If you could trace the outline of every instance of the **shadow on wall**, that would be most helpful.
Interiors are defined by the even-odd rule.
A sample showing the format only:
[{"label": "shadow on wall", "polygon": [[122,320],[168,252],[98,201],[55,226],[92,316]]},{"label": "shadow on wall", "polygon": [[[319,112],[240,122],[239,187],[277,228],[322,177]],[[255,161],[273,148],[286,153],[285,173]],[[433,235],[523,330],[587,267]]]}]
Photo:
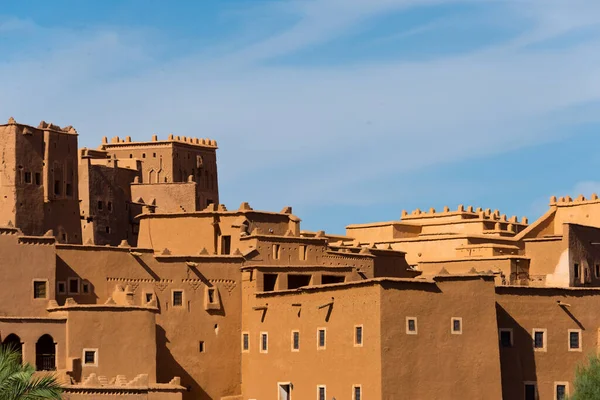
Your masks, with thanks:
[{"label": "shadow on wall", "polygon": [[169,382],[175,376],[181,377],[181,385],[188,389],[183,394],[183,400],[212,400],[211,398],[191,376],[186,371],[175,359],[168,348],[169,341],[164,330],[161,326],[157,325],[156,328],[157,355],[157,382]]},{"label": "shadow on wall", "polygon": [[[55,274],[56,284],[55,292],[56,294],[55,298],[59,305],[64,305],[67,298],[72,298],[79,304],[97,304],[99,298],[96,293],[95,288],[92,283],[85,280],[66,263],[62,258],[57,255],[56,258],[56,270]],[[71,290],[69,278],[78,278],[78,289],[76,293]],[[59,295],[59,282],[62,282],[65,286],[65,293]],[[87,293],[84,293],[84,287],[87,287]]]},{"label": "shadow on wall", "polygon": [[[517,400],[524,399],[524,382],[537,382],[536,366],[531,333],[526,330],[514,319],[510,315],[506,310],[496,303],[496,308],[499,333],[499,345],[501,369],[503,399]],[[510,343],[508,340],[508,334],[505,332],[512,332]],[[503,341],[503,331],[505,336]]]}]

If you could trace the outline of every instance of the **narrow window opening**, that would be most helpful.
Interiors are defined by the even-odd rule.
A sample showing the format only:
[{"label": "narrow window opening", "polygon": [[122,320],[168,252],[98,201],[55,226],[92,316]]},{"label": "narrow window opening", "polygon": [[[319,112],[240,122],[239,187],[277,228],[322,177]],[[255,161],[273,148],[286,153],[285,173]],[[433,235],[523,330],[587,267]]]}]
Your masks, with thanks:
[{"label": "narrow window opening", "polygon": [[417,334],[417,319],[413,317],[407,317],[406,322],[406,328],[407,334]]},{"label": "narrow window opening", "polygon": [[266,292],[274,291],[275,289],[277,279],[278,275],[276,274],[264,274],[263,277],[263,291]]},{"label": "narrow window opening", "polygon": [[512,331],[510,330],[504,329],[506,330],[500,330],[500,340],[501,346],[505,348],[509,348],[512,347]]},{"label": "narrow window opening", "polygon": [[148,303],[152,301],[153,299],[153,294],[151,293],[146,293],[145,296],[145,302]]},{"label": "narrow window opening", "polygon": [[579,279],[580,275],[580,267],[578,263],[574,264],[574,269],[573,274],[574,272],[574,277],[575,279]]},{"label": "narrow window opening", "polygon": [[204,341],[199,341],[199,351],[200,353],[204,353],[205,351],[205,345]]},{"label": "narrow window opening", "polygon": [[248,351],[249,349],[249,334],[247,333],[243,333],[242,338],[242,350],[244,351]]},{"label": "narrow window opening", "polygon": [[109,201],[107,203],[107,209],[108,211],[112,211],[113,210],[112,203],[113,202]]},{"label": "narrow window opening", "polygon": [[264,353],[266,353],[268,350],[268,334],[266,333],[261,333],[261,344],[260,351]]},{"label": "narrow window opening", "polygon": [[273,244],[273,259],[279,259],[280,257],[280,246],[279,244],[275,244],[274,246]]},{"label": "narrow window opening", "polygon": [[300,336],[300,332],[298,331],[293,331],[292,334],[292,350],[297,351],[299,350],[299,348],[300,342],[299,344]]},{"label": "narrow window opening", "polygon": [[341,283],[345,282],[345,278],[344,276],[330,275],[322,275],[322,284],[330,284]]},{"label": "narrow window opening", "polygon": [[358,346],[362,346],[363,342],[363,327],[361,326],[356,326],[355,329],[355,345]]},{"label": "narrow window opening", "polygon": [[571,330],[573,331],[569,331],[569,350],[580,350],[581,348],[581,332],[579,331],[575,331]]},{"label": "narrow window opening", "polygon": [[97,202],[97,208],[99,211],[103,210],[103,202],[104,201],[100,200],[98,201]]},{"label": "narrow window opening", "polygon": [[301,261],[305,261],[306,259],[306,254],[307,256],[306,250],[307,246],[305,245],[300,245],[299,248],[299,258]]},{"label": "narrow window opening", "polygon": [[565,396],[567,395],[566,390],[566,385],[564,384],[557,384],[556,387],[556,397],[555,395],[556,400],[566,400],[567,397]]},{"label": "narrow window opening", "polygon": [[88,294],[86,293],[90,293],[90,287],[89,283],[85,282],[83,283],[82,284],[82,292]]},{"label": "narrow window opening", "polygon": [[68,196],[72,196],[73,194],[72,184],[68,183],[66,185],[66,195]]},{"label": "narrow window opening", "polygon": [[175,290],[177,291],[173,291],[172,297],[173,306],[182,306],[183,304],[183,291]]},{"label": "narrow window opening", "polygon": [[61,190],[60,189],[60,182],[59,180],[55,180],[54,185],[54,194],[56,195],[60,195]]},{"label": "narrow window opening", "polygon": [[35,184],[39,186],[41,185],[41,174],[39,173],[35,173]]},{"label": "narrow window opening", "polygon": [[326,387],[324,386],[318,386],[318,400],[326,400]]},{"label": "narrow window opening", "polygon": [[362,388],[359,386],[354,386],[353,391],[353,400],[362,400]]},{"label": "narrow window opening", "polygon": [[231,236],[227,235],[225,235],[221,237],[221,254],[225,255],[229,255],[230,254],[231,246]]},{"label": "narrow window opening", "polygon": [[32,183],[32,176],[31,172],[25,172],[24,175],[25,183],[29,183],[28,184]]},{"label": "narrow window opening", "polygon": [[310,284],[311,279],[311,275],[303,275],[292,274],[288,275],[288,289],[296,289],[305,286],[309,286]]},{"label": "narrow window opening", "polygon": [[525,400],[537,400],[537,387],[535,383],[526,383],[525,386]]},{"label": "narrow window opening", "polygon": [[57,285],[57,290],[58,294],[66,294],[66,286],[65,282],[58,282]]},{"label": "narrow window opening", "polygon": [[208,291],[208,301],[210,304],[214,304],[215,302],[215,289],[213,288],[209,288]]},{"label": "narrow window opening", "polygon": [[319,329],[318,330],[318,348],[320,349],[324,349],[326,346],[326,330],[323,328]]}]

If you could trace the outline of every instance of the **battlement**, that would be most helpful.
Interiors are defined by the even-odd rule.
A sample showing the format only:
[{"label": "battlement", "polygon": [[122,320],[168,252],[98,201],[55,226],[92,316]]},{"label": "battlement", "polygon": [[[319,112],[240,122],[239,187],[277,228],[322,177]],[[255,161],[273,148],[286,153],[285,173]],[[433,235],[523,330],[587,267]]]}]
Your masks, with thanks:
[{"label": "battlement", "polygon": [[109,144],[108,138],[106,136],[102,138],[102,148],[109,148],[115,146],[126,146],[130,145],[137,146],[150,146],[160,144],[178,143],[195,146],[204,147],[217,148],[217,144],[216,140],[205,138],[197,138],[182,136],[174,136],[173,134],[169,134],[167,140],[159,140],[158,135],[154,134],[152,137],[151,141],[144,141],[140,142],[132,141],[131,135],[124,138],[117,136],[112,137]]},{"label": "battlement", "polygon": [[77,131],[74,127],[70,125],[65,127],[61,127],[52,123],[47,122],[42,120],[36,128],[32,126],[25,124],[18,123],[13,117],[10,117],[6,125],[4,126],[13,125],[17,125],[22,126],[27,128],[31,128],[39,130],[51,131],[59,133],[67,134],[71,134],[78,135]]},{"label": "battlement", "polygon": [[487,220],[510,223],[516,225],[522,225],[524,226],[528,224],[528,220],[526,217],[522,217],[520,223],[517,216],[513,216],[508,218],[506,214],[500,214],[499,210],[484,209],[480,207],[476,208],[469,206],[459,205],[456,210],[452,210],[447,206],[443,207],[443,211],[437,212],[434,208],[430,208],[429,211],[423,211],[419,209],[415,209],[410,213],[403,209],[401,215],[401,220],[416,221],[414,220],[457,216],[461,219],[472,219]]},{"label": "battlement", "polygon": [[582,205],[587,204],[591,204],[600,203],[600,197],[594,192],[589,199],[581,194],[576,198],[574,199],[569,196],[560,197],[558,198],[555,196],[551,196],[550,201],[550,206],[564,207]]}]

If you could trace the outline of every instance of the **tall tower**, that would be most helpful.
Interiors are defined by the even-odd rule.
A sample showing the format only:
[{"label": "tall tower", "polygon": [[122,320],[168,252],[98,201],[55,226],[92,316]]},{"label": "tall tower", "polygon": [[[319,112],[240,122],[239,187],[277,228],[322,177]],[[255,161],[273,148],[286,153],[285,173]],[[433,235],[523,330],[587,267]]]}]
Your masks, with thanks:
[{"label": "tall tower", "polygon": [[0,125],[0,148],[3,158],[0,168],[0,224],[5,225],[10,222],[20,229],[27,235],[42,235],[49,230],[53,231],[58,241],[62,243],[81,243],[81,227],[79,219],[79,201],[77,179],[77,131],[71,126],[64,128],[42,121],[37,128],[18,123],[11,117],[6,125]]}]

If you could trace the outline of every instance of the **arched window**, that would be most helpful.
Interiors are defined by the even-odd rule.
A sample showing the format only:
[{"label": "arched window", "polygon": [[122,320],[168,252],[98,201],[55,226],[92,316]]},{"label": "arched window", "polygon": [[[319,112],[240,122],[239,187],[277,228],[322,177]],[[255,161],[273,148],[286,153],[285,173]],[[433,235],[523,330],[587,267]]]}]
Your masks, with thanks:
[{"label": "arched window", "polygon": [[39,371],[51,371],[56,370],[56,350],[54,341],[51,335],[45,334],[40,337],[36,344],[36,369]]},{"label": "arched window", "polygon": [[18,352],[21,356],[21,363],[22,361],[22,343],[20,337],[15,334],[11,334],[6,337],[2,343],[2,345],[10,348]]}]

